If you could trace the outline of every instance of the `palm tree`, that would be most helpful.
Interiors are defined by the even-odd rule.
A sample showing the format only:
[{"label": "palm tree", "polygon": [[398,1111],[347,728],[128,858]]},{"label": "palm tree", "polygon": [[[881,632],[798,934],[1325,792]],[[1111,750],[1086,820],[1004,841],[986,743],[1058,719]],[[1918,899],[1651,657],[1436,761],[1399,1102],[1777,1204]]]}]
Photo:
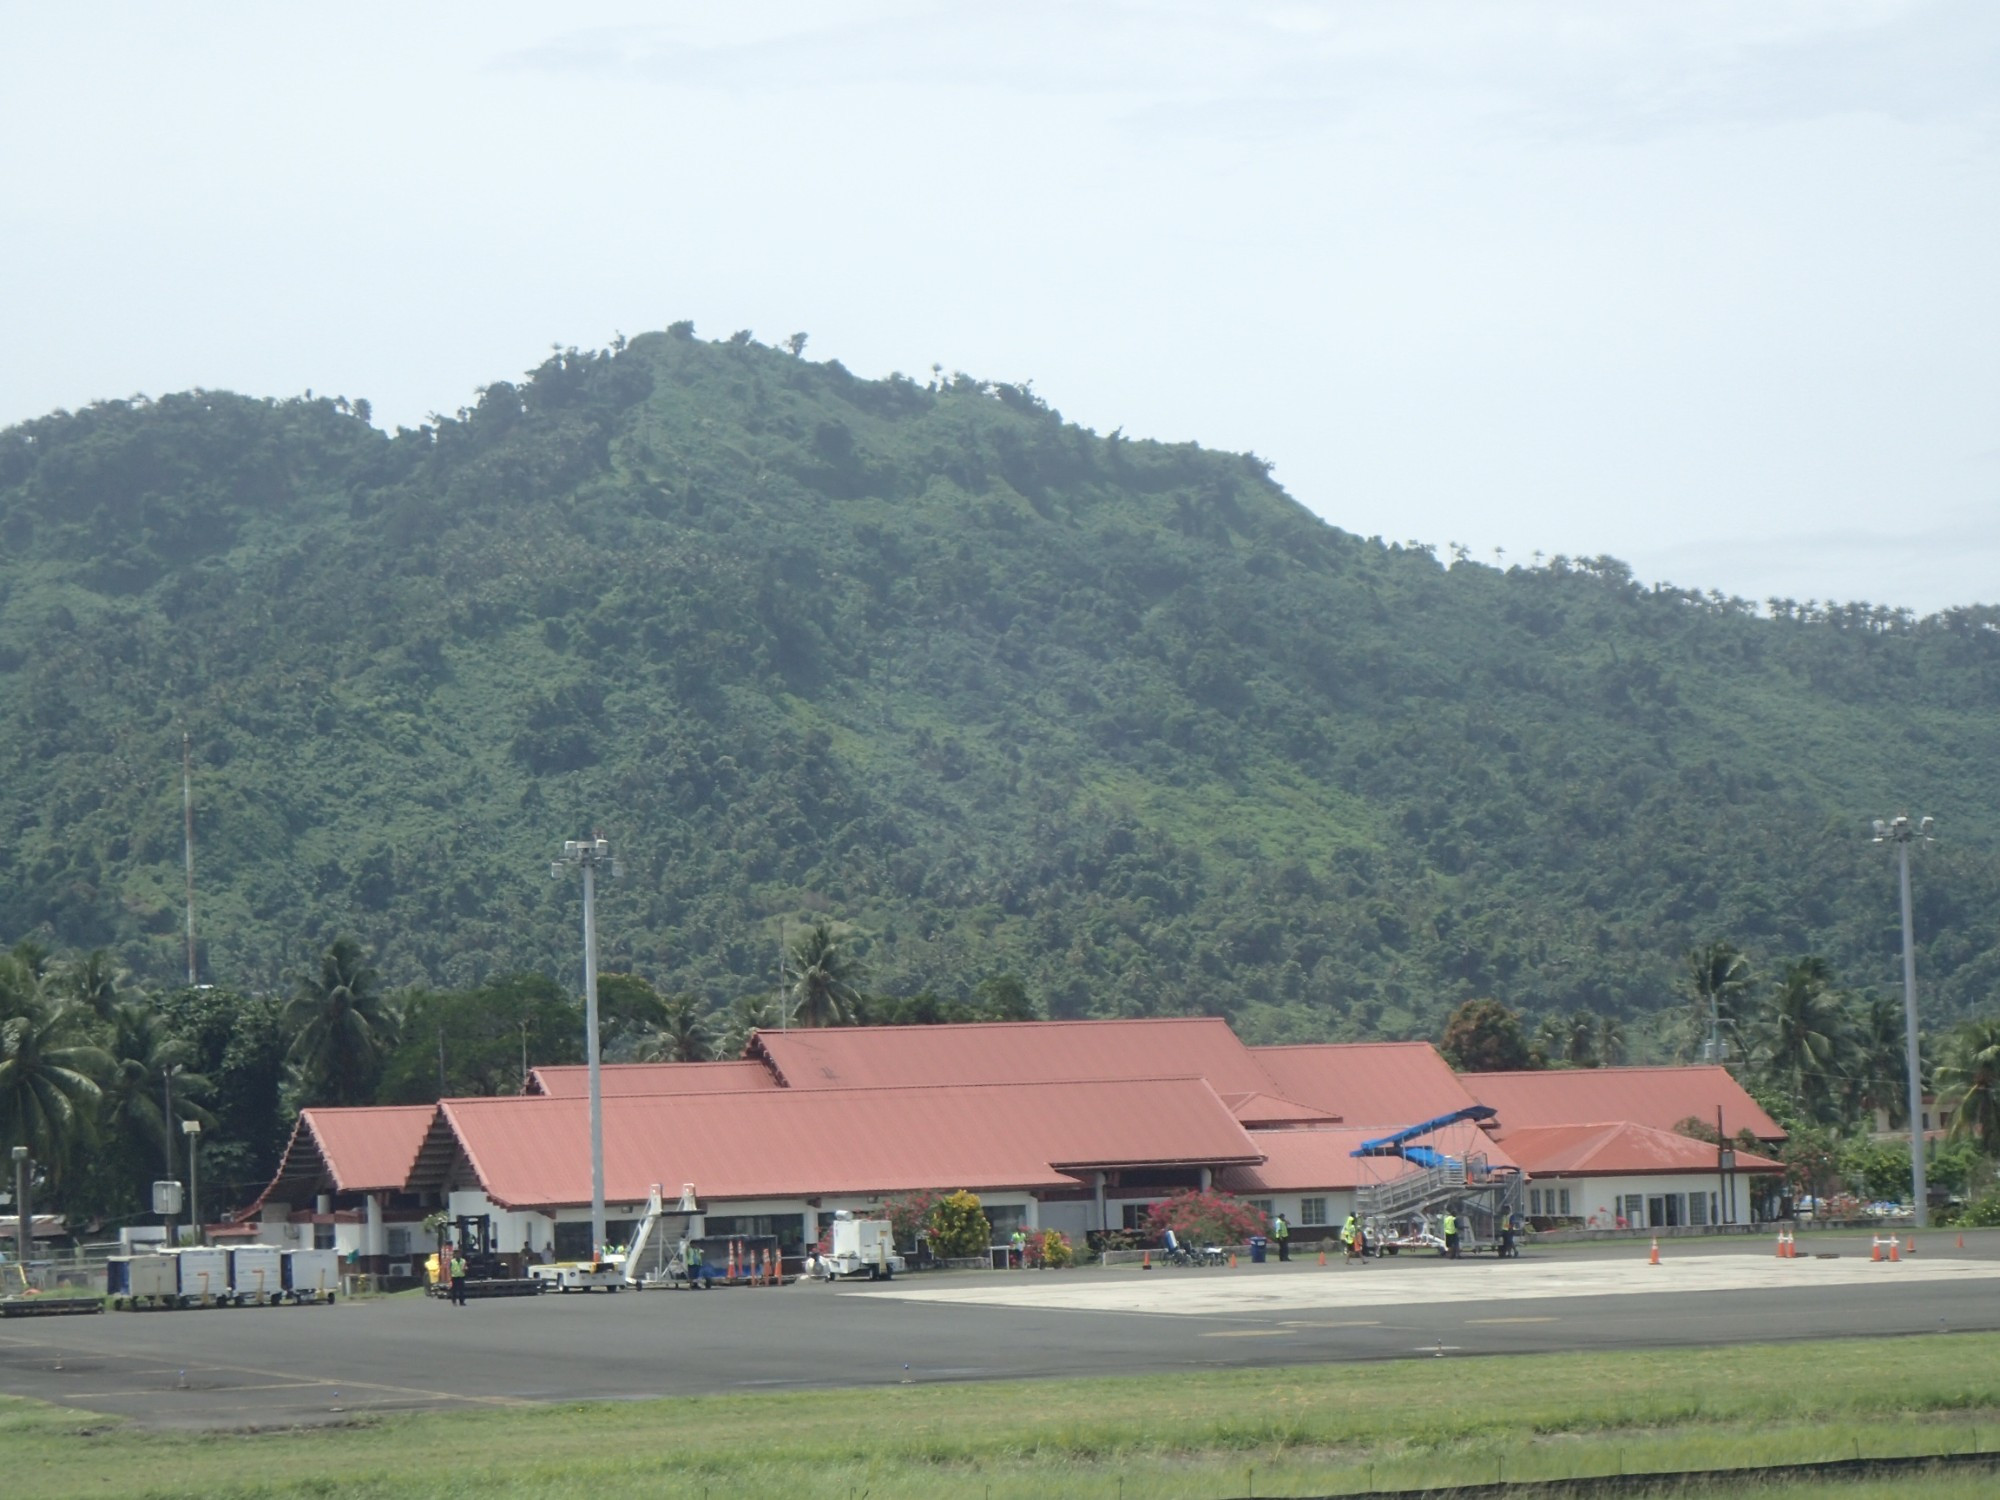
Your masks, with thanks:
[{"label": "palm tree", "polygon": [[2000,1152],[2000,1018],[1969,1022],[1950,1037],[1937,1079],[1941,1105],[1948,1101],[1955,1114],[1949,1131],[1954,1139],[1972,1135],[1988,1155]]},{"label": "palm tree", "polygon": [[1612,1067],[1620,1066],[1625,1062],[1627,1054],[1627,1038],[1623,1024],[1616,1016],[1606,1015],[1597,1022],[1596,1048],[1597,1060],[1593,1065]]},{"label": "palm tree", "polygon": [[639,1043],[637,1054],[641,1061],[696,1062],[707,1061],[710,1056],[709,1039],[710,1021],[706,1007],[697,996],[684,993],[667,998],[661,1006],[659,1023]]},{"label": "palm tree", "polygon": [[734,1058],[742,1054],[754,1029],[773,1029],[786,1019],[786,1006],[777,997],[765,996],[739,996],[714,1021],[714,1055],[723,1058]]},{"label": "palm tree", "polygon": [[377,974],[366,965],[355,942],[340,937],[322,955],[318,975],[305,978],[286,1012],[286,1021],[297,1030],[288,1057],[298,1069],[307,1102],[343,1105],[367,1102],[381,1063],[396,1038],[397,1018],[376,988]]},{"label": "palm tree", "polygon": [[1571,1015],[1565,1028],[1562,1058],[1573,1066],[1589,1068],[1599,1066],[1598,1019],[1590,1010],[1578,1010]]},{"label": "palm tree", "polygon": [[206,1091],[209,1080],[186,1070],[187,1044],[167,1032],[157,1011],[146,1005],[129,1003],[118,1006],[113,1015],[109,1063],[104,1079],[100,1120],[113,1138],[135,1146],[143,1142],[169,1163],[168,1177],[175,1175],[170,1166],[180,1123],[191,1118],[212,1126],[213,1118],[193,1103],[192,1096]]},{"label": "palm tree", "polygon": [[0,1140],[9,1146],[24,1145],[52,1182],[60,1182],[76,1153],[94,1140],[101,1078],[109,1069],[111,1059],[87,1037],[78,1008],[60,1004],[43,1004],[0,1020]]},{"label": "palm tree", "polygon": [[99,948],[61,965],[57,973],[57,984],[68,997],[81,1003],[100,1021],[111,1021],[122,999],[121,990],[132,982],[130,973],[118,967],[105,949]]},{"label": "palm tree", "polygon": [[1804,1118],[1816,1121],[1829,1120],[1845,1077],[1847,1029],[1827,964],[1817,957],[1803,957],[1786,965],[1771,995],[1757,1037],[1757,1060],[1766,1080],[1795,1100]]},{"label": "palm tree", "polygon": [[857,984],[866,975],[865,965],[845,947],[847,930],[821,918],[787,950],[784,972],[789,984],[786,994],[790,1007],[790,1020],[804,1027],[835,1026],[851,1019],[864,998]]},{"label": "palm tree", "polygon": [[1852,1049],[1848,1069],[1850,1102],[1864,1113],[1886,1107],[1892,1128],[1907,1121],[1907,1037],[1903,1004],[1891,995],[1876,995],[1864,1004],[1851,1024]]},{"label": "palm tree", "polygon": [[[1690,1000],[1689,1031],[1696,1042],[1689,1055],[1701,1055],[1712,1024],[1724,1049],[1734,1043],[1740,1056],[1743,1014],[1754,980],[1747,957],[1728,942],[1714,942],[1686,954],[1683,959],[1683,977]],[[1726,1061],[1726,1055],[1705,1059],[1714,1062]]]}]

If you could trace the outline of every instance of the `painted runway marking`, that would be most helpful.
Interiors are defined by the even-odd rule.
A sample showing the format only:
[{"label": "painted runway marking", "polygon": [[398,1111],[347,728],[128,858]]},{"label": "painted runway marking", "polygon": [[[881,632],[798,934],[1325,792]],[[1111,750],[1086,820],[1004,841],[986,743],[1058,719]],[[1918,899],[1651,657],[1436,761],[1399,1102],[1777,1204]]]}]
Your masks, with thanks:
[{"label": "painted runway marking", "polygon": [[1210,1331],[1199,1335],[1205,1338],[1248,1338],[1289,1336],[1298,1330],[1290,1327],[1270,1328]]},{"label": "painted runway marking", "polygon": [[1782,1260],[1733,1255],[1675,1255],[1652,1267],[1644,1259],[1590,1262],[1413,1264],[1366,1278],[1263,1273],[1129,1279],[1112,1272],[1102,1278],[1048,1283],[963,1283],[875,1290],[866,1295],[937,1304],[1174,1316],[1230,1317],[1515,1300],[1555,1300],[1657,1293],[1710,1293],[1728,1291],[1830,1290],[1869,1283],[1989,1283],[2000,1278],[2000,1262],[1929,1261],[1879,1265],[1860,1259]]},{"label": "painted runway marking", "polygon": [[1476,1318],[1466,1320],[1467,1326],[1478,1325],[1512,1325],[1553,1323],[1559,1320],[1553,1316],[1526,1316],[1522,1317],[1506,1317]]}]

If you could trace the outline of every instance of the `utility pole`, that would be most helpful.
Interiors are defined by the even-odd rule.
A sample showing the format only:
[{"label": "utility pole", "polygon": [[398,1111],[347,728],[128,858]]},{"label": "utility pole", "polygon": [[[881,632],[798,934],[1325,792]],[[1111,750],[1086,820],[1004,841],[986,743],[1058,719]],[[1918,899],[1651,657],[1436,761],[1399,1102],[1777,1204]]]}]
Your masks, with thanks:
[{"label": "utility pole", "polygon": [[[163,1181],[173,1181],[176,1177],[175,1153],[172,1142],[174,1116],[171,1085],[176,1065],[170,1065],[162,1069],[163,1097],[163,1146],[165,1162]],[[171,1249],[176,1243],[172,1210],[163,1212],[166,1246]]]},{"label": "utility pole", "polygon": [[198,1177],[198,1152],[200,1135],[202,1128],[199,1119],[189,1118],[180,1123],[187,1140],[189,1175],[189,1217],[195,1246],[205,1243],[200,1209]]},{"label": "utility pole", "polygon": [[600,1254],[605,1243],[605,1193],[603,1155],[601,1068],[597,982],[598,967],[594,912],[595,873],[601,869],[614,878],[622,873],[622,867],[612,859],[608,840],[598,838],[565,841],[563,859],[551,864],[551,877],[561,877],[570,868],[580,868],[582,875],[588,1097],[592,1192],[592,1255]]},{"label": "utility pole", "polygon": [[1903,975],[1906,1018],[1906,1051],[1909,1128],[1915,1227],[1928,1228],[1928,1214],[1925,1145],[1922,1123],[1922,1097],[1910,871],[1910,846],[1915,841],[1930,842],[1933,836],[1934,820],[1926,815],[1913,825],[1906,814],[1890,820],[1873,820],[1874,842],[1895,844],[1899,861]]}]

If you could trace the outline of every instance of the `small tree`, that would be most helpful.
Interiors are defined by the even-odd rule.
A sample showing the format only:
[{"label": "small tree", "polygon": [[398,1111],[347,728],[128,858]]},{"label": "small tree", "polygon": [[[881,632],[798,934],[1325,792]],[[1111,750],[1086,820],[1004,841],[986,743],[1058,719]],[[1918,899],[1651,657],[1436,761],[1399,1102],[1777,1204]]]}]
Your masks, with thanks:
[{"label": "small tree", "polygon": [[914,1248],[920,1233],[928,1228],[931,1216],[941,1199],[941,1195],[933,1189],[891,1197],[884,1206],[891,1224],[895,1243],[902,1248]]},{"label": "small tree", "polygon": [[945,1258],[971,1257],[983,1254],[991,1244],[991,1226],[976,1195],[966,1190],[959,1190],[938,1201],[930,1211],[928,1225],[931,1241],[937,1254]]},{"label": "small tree", "polygon": [[1466,1002],[1450,1016],[1439,1048],[1448,1062],[1461,1072],[1485,1072],[1527,1069],[1534,1064],[1518,1015],[1493,999],[1479,999]]},{"label": "small tree", "polygon": [[1238,1244],[1266,1231],[1266,1217],[1261,1211],[1225,1192],[1183,1190],[1152,1206],[1147,1216],[1147,1231],[1156,1240],[1170,1227],[1185,1244]]},{"label": "small tree", "polygon": [[1050,1229],[1041,1231],[1028,1240],[1027,1257],[1029,1265],[1055,1269],[1069,1267],[1074,1261],[1074,1249],[1067,1237],[1059,1230]]}]

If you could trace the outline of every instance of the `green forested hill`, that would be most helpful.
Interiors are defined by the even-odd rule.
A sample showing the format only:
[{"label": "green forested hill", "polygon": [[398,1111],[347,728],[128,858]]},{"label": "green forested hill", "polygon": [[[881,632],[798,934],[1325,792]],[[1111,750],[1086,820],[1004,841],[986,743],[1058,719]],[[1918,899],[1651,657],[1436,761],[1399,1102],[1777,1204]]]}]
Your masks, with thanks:
[{"label": "green forested hill", "polygon": [[276,989],[336,933],[357,935],[390,983],[462,984],[521,968],[576,971],[578,892],[547,873],[563,839],[601,829],[627,867],[601,905],[605,963],[720,1000],[772,987],[781,926],[826,913],[858,924],[878,991],[953,996],[1008,970],[1054,1015],[1223,1011],[1255,1038],[1431,1033],[1452,1004],[1484,994],[1534,1013],[1588,1007],[1636,1019],[1672,1004],[1680,953],[1725,938],[1767,959],[1818,952],[1852,985],[1895,982],[1894,867],[1867,839],[1868,818],[1905,808],[1938,816],[1944,840],[1919,857],[1922,970],[1946,1015],[1988,999],[2000,981],[2000,610],[1915,620],[1885,609],[1790,606],[1764,619],[1742,602],[1639,587],[1609,558],[1496,568],[1341,533],[1287,499],[1255,458],[1079,431],[1022,388],[864,379],[745,339],[706,344],[684,326],[601,353],[566,353],[421,431],[377,432],[361,404],[194,393],[49,416],[0,435],[0,936],[111,950],[144,976],[180,970],[181,732],[194,739],[204,978]]}]

